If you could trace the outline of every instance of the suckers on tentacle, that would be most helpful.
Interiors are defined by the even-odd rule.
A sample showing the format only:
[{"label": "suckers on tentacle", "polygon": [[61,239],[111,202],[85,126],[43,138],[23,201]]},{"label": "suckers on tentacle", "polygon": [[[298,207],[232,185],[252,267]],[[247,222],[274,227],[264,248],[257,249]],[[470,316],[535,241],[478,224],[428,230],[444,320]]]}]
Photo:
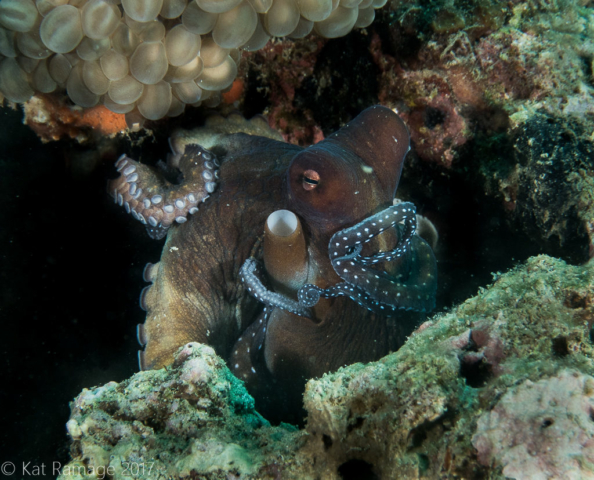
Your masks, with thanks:
[{"label": "suckers on tentacle", "polygon": [[178,186],[168,181],[154,168],[140,163],[122,154],[116,163],[116,167],[121,176],[109,183],[108,190],[115,202],[121,206],[136,219],[147,227],[147,231],[152,238],[159,239],[165,236],[168,229],[174,222],[185,223],[188,215],[198,212],[198,204],[204,201],[215,191],[218,179],[218,163],[214,154],[197,145],[187,145],[183,154],[174,158],[175,164],[170,166],[178,169],[184,177]]}]

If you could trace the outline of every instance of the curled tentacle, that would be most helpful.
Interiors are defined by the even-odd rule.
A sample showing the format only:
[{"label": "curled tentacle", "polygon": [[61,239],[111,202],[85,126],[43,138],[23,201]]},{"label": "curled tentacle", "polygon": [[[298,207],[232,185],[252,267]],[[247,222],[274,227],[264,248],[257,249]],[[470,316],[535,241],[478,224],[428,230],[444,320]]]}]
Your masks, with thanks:
[{"label": "curled tentacle", "polygon": [[321,297],[325,296],[325,290],[315,285],[311,284],[307,284],[299,289],[298,294],[298,300],[300,305],[307,308],[311,308],[317,304]]},{"label": "curled tentacle", "polygon": [[268,290],[264,285],[258,274],[259,263],[254,257],[248,257],[240,269],[240,277],[242,282],[246,287],[252,296],[266,305],[272,307],[277,307],[295,314],[306,317],[311,317],[311,311],[307,308],[303,306],[298,302],[284,295]]},{"label": "curled tentacle", "polygon": [[[386,314],[397,309],[428,311],[434,307],[436,286],[436,261],[430,246],[422,239],[415,235],[416,221],[414,204],[405,202],[390,207],[372,216],[353,226],[338,232],[332,237],[329,246],[329,253],[334,270],[344,281],[324,290],[309,283],[300,289],[298,296],[301,306],[313,307],[321,297],[347,296],[369,310]],[[397,227],[399,235],[397,244],[394,249],[367,257],[361,255],[362,245],[390,227]],[[368,266],[381,262],[391,261],[406,255],[408,261],[401,263],[409,268],[395,277],[381,270]]]},{"label": "curled tentacle", "polygon": [[[432,251],[426,241],[417,236],[413,236],[410,243],[408,275],[406,279],[398,279],[388,274],[384,271],[362,265],[357,258],[345,262],[341,262],[340,267],[344,266],[341,277],[346,280],[346,285],[357,287],[354,294],[347,295],[358,303],[373,311],[386,311],[400,309],[420,311],[429,311],[434,308],[435,302],[436,280],[436,262]],[[361,289],[364,294],[360,295]]]},{"label": "curled tentacle", "polygon": [[338,232],[332,236],[329,245],[329,254],[335,270],[340,277],[344,278],[341,272],[340,263],[336,264],[341,257],[348,259],[352,254],[352,249],[359,247],[359,252],[362,244],[368,242],[387,229],[402,223],[402,228],[399,229],[399,236],[398,243],[395,248],[387,252],[383,252],[367,257],[356,255],[360,263],[369,265],[392,260],[399,257],[408,250],[410,241],[416,230],[416,208],[411,202],[403,202],[392,206],[372,216],[353,226]]},{"label": "curled tentacle", "polygon": [[156,169],[133,160],[124,155],[115,163],[120,177],[110,182],[108,190],[114,200],[136,219],[145,225],[150,236],[157,239],[162,238],[173,223],[186,223],[188,215],[196,213],[200,202],[204,202],[215,189],[218,179],[217,161],[213,154],[197,145],[187,145],[184,154],[175,158],[175,164],[171,165],[179,170],[184,178],[179,184],[173,184],[163,177]]}]

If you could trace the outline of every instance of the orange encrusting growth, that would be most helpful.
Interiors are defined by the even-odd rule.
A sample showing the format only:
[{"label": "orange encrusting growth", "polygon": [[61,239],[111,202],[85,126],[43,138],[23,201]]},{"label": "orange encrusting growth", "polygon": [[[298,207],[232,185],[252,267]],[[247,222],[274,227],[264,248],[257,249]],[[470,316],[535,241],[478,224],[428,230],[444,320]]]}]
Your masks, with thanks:
[{"label": "orange encrusting growth", "polygon": [[98,131],[99,133],[107,135],[119,132],[126,129],[127,127],[124,114],[118,114],[111,111],[102,105],[98,105],[89,109],[85,109],[80,117],[80,122],[81,126],[88,126]]},{"label": "orange encrusting growth", "polygon": [[61,96],[38,94],[25,104],[25,123],[31,127],[44,142],[55,140],[65,137],[75,138],[83,141],[94,134],[103,135],[111,135],[127,129],[125,114],[115,114],[102,105],[98,105],[92,108],[84,109],[67,104]]},{"label": "orange encrusting growth", "polygon": [[240,99],[243,93],[244,89],[244,82],[240,79],[236,79],[233,83],[229,91],[222,93],[222,98],[226,104],[232,104],[236,101]]}]

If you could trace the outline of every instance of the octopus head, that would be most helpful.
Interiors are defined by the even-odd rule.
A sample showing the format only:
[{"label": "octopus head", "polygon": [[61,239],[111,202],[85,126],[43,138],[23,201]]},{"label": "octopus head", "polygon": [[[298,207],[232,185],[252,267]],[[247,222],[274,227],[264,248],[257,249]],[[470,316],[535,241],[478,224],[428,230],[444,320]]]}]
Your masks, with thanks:
[{"label": "octopus head", "polygon": [[287,185],[290,209],[296,213],[314,230],[329,235],[346,226],[355,224],[385,208],[391,204],[399,181],[403,163],[409,148],[409,137],[407,129],[399,117],[388,108],[378,106],[366,110],[349,124],[323,141],[297,154],[293,159],[287,173]]}]

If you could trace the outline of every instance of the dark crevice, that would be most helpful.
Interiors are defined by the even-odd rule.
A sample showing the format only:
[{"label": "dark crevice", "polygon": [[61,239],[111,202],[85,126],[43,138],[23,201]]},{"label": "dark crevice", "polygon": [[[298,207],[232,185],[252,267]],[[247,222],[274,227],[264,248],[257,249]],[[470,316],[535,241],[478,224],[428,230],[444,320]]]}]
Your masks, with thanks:
[{"label": "dark crevice", "polygon": [[419,471],[422,475],[423,474],[428,471],[430,466],[430,462],[429,457],[425,454],[418,454],[419,466]]},{"label": "dark crevice", "polygon": [[540,426],[544,429],[547,428],[552,425],[554,424],[554,420],[550,418],[546,418],[548,419],[544,419],[542,425]]},{"label": "dark crevice", "polygon": [[582,309],[588,307],[588,297],[584,296],[577,292],[569,292],[569,293],[565,300],[564,305],[565,306],[572,309]]},{"label": "dark crevice", "polygon": [[426,127],[432,130],[437,126],[443,124],[446,118],[446,114],[442,111],[436,108],[431,107],[427,107],[424,111],[423,116],[424,123]]},{"label": "dark crevice", "polygon": [[358,31],[354,31],[346,37],[329,40],[319,53],[312,76],[305,79],[300,88],[295,91],[294,107],[299,110],[306,109],[310,110],[315,120],[321,127],[325,135],[329,135],[356,116],[368,106],[377,103],[379,69],[374,62],[369,50],[370,36]]},{"label": "dark crevice", "polygon": [[410,451],[420,447],[427,439],[432,431],[437,428],[441,428],[447,431],[450,427],[446,424],[457,415],[455,407],[450,407],[443,415],[432,421],[427,421],[412,429],[409,435],[408,444],[408,450]]},{"label": "dark crevice", "polygon": [[351,433],[354,430],[359,428],[363,425],[364,421],[364,418],[360,417],[357,417],[354,423],[348,425],[347,428],[347,433]]},{"label": "dark crevice", "polygon": [[255,69],[250,69],[248,72],[246,82],[246,92],[244,96],[243,111],[243,115],[247,118],[251,118],[256,115],[263,113],[269,104],[269,99],[267,93],[266,94],[267,89],[262,87],[262,81],[259,77],[260,74]]},{"label": "dark crevice", "polygon": [[594,86],[594,79],[592,66],[593,64],[593,58],[585,55],[580,57],[581,63],[581,68],[587,80],[590,85]]},{"label": "dark crevice", "polygon": [[563,357],[567,356],[570,352],[567,337],[563,336],[559,336],[552,340],[552,348],[554,355],[559,357]]},{"label": "dark crevice", "polygon": [[473,388],[482,388],[493,375],[492,366],[487,363],[484,360],[474,361],[465,360],[463,357],[460,363],[460,375],[465,381],[467,385]]},{"label": "dark crevice", "polygon": [[380,478],[373,470],[373,465],[365,461],[357,459],[353,459],[346,462],[339,466],[338,473],[343,480],[380,480]]}]

